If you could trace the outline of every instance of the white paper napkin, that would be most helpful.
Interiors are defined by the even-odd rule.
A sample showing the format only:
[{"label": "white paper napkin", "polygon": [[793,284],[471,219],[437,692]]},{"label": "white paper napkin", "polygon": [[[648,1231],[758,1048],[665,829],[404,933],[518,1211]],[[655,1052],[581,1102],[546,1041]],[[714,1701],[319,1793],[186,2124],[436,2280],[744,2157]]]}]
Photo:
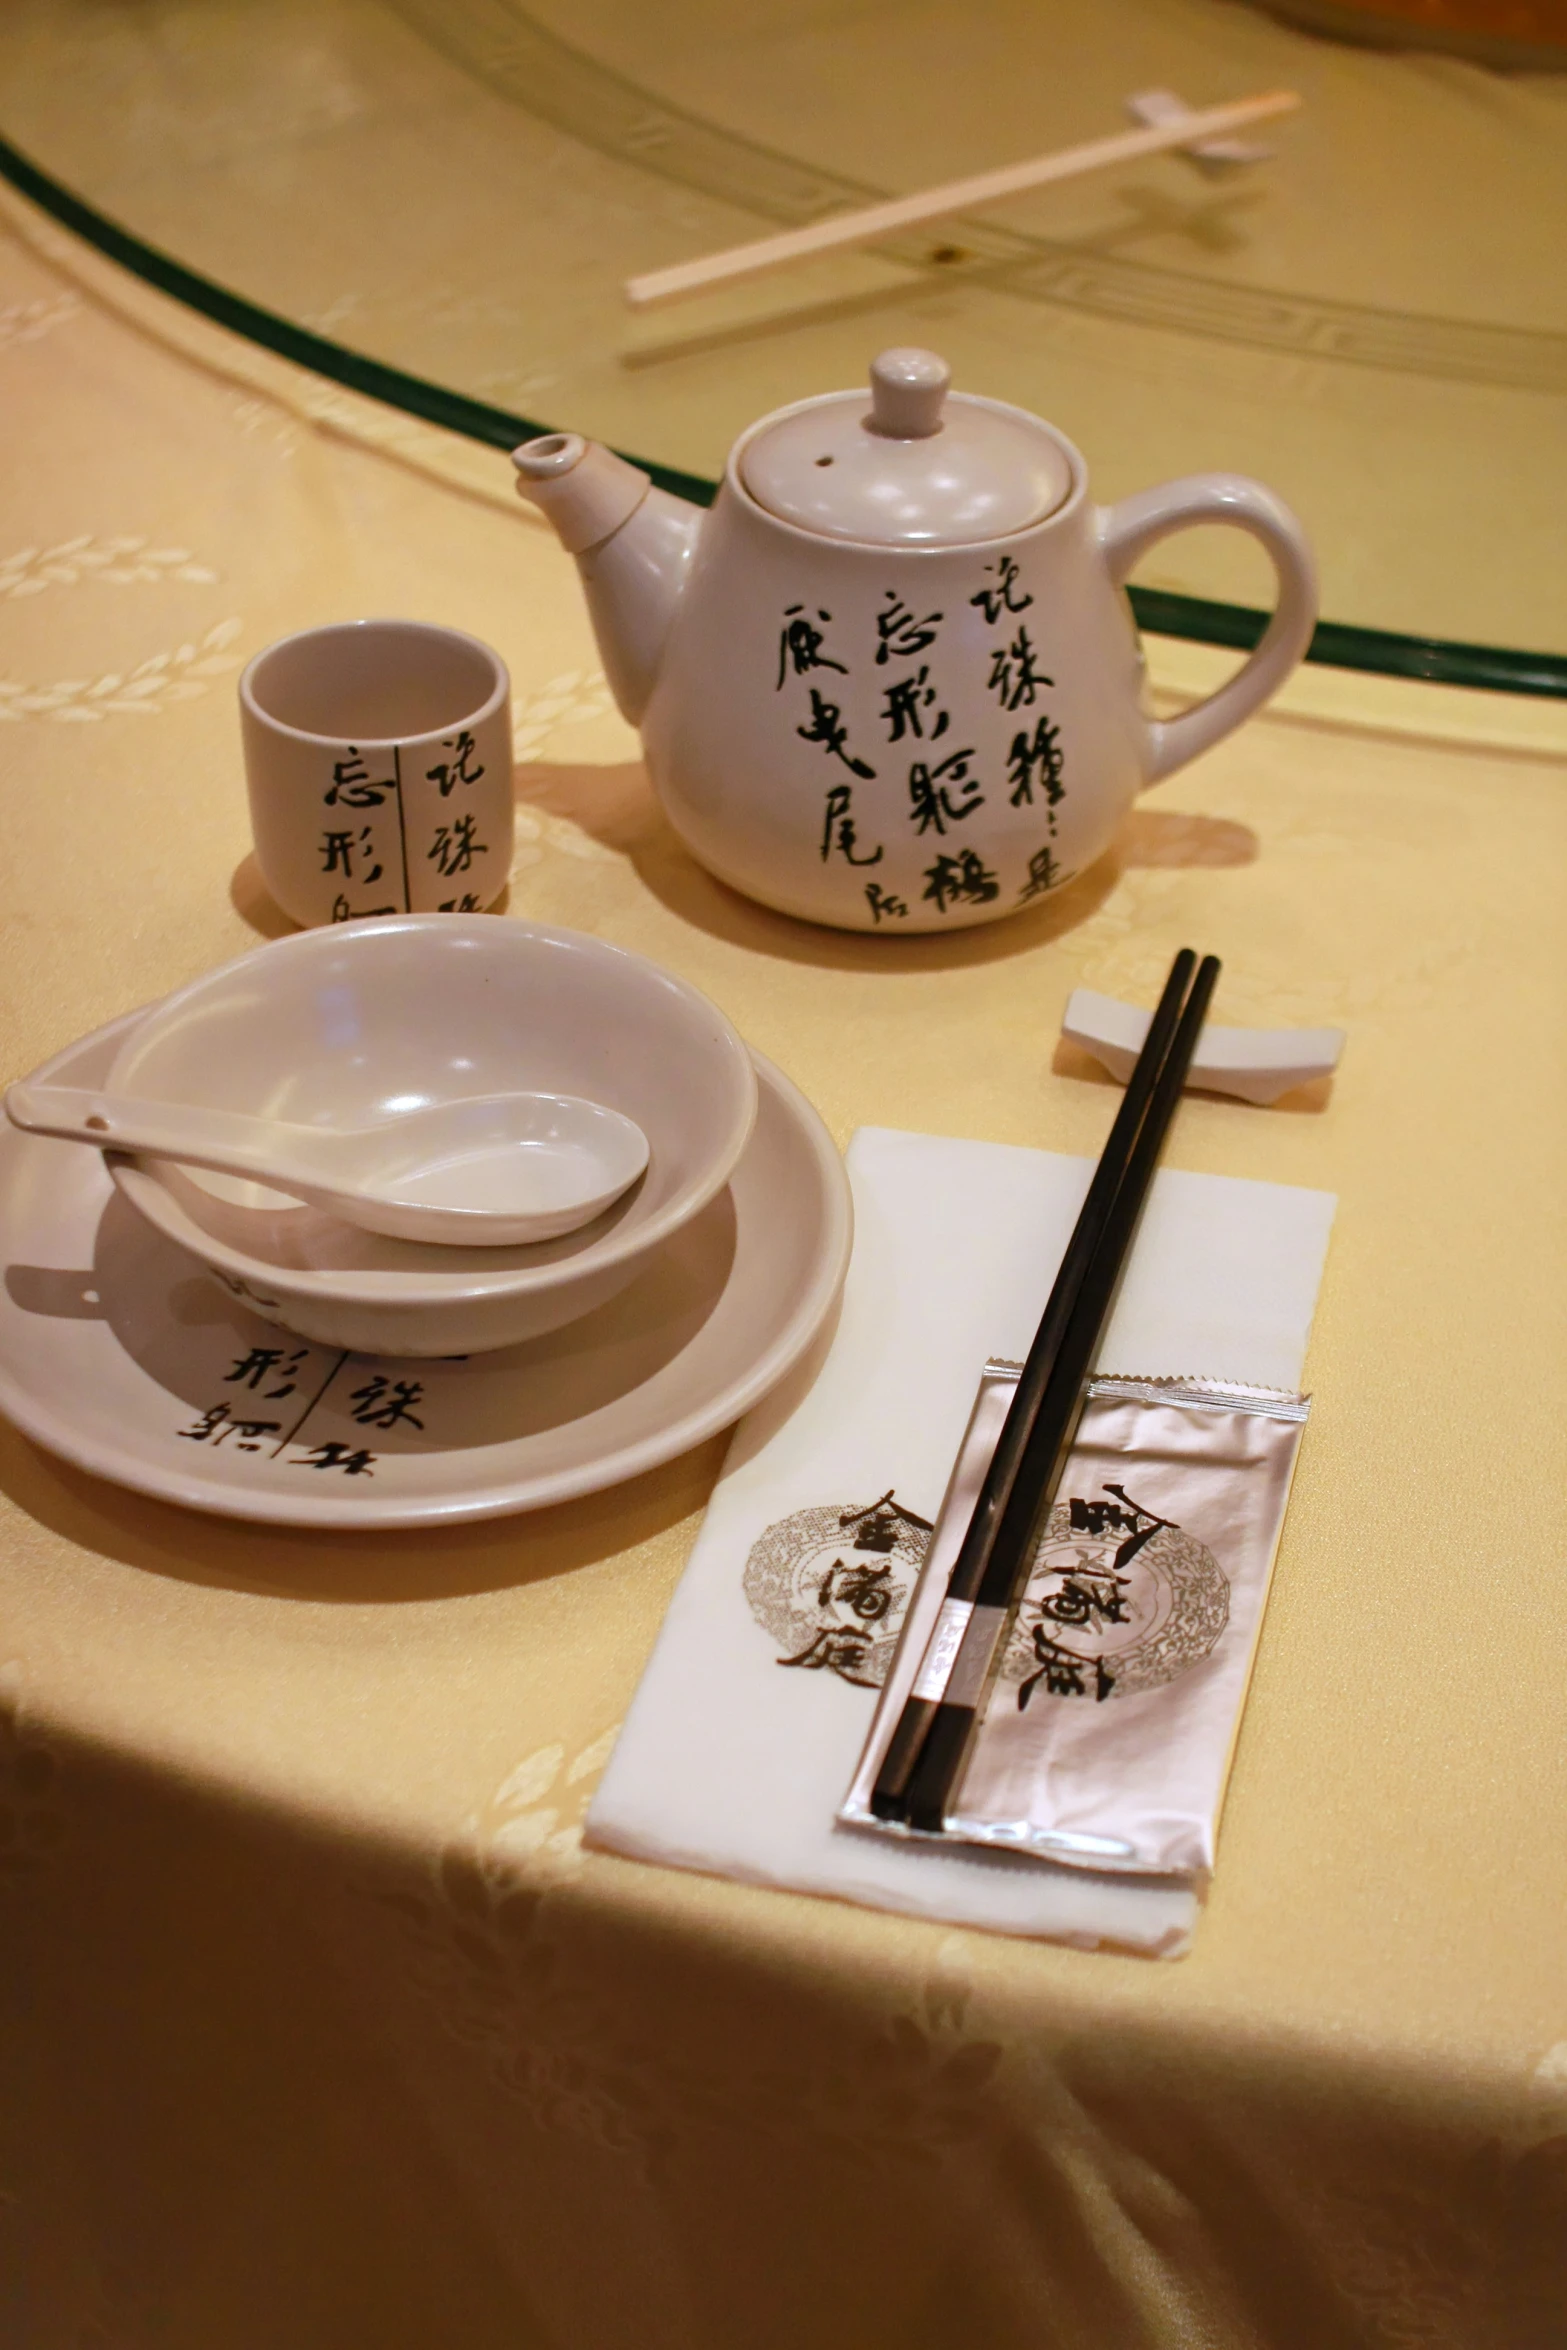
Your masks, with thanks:
[{"label": "white paper napkin", "polygon": [[[857,1232],[840,1318],[829,1349],[740,1424],[691,1558],[588,1816],[589,1841],[631,1857],[1010,1932],[1174,1956],[1188,1943],[1197,1908],[1191,1890],[1100,1878],[1001,1853],[898,1845],[834,1823],[868,1729],[877,1694],[829,1667],[781,1669],[780,1640],[747,1599],[746,1562],[765,1531],[806,1510],[857,1511],[890,1491],[901,1509],[934,1521],[987,1357],[1025,1355],[1093,1169],[1087,1159],[881,1129],[861,1129],[847,1152]],[[1165,1170],[1157,1177],[1098,1368],[1133,1375],[1185,1375],[1297,1388],[1335,1204],[1329,1193]]]}]

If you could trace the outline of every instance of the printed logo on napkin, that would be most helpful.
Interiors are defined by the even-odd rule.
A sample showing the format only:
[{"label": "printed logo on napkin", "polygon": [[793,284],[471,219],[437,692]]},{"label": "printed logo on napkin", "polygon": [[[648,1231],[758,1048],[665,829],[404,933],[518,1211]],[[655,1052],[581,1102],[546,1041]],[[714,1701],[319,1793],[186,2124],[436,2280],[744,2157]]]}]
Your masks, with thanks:
[{"label": "printed logo on napkin", "polygon": [[753,1614],[778,1645],[780,1666],[830,1672],[856,1686],[878,1688],[885,1682],[904,1617],[933,1529],[931,1522],[901,1506],[891,1488],[871,1504],[823,1505],[799,1511],[767,1528],[751,1548],[744,1573],[744,1589]]},{"label": "printed logo on napkin", "polygon": [[1140,1505],[1121,1483],[1106,1483],[1097,1499],[1075,1497],[1056,1503],[1040,1543],[1013,1633],[999,1669],[1000,1683],[1014,1689],[1019,1711],[1040,1697],[1088,1697],[1097,1701],[1144,1691],[1169,1681],[1208,1655],[1229,1619],[1229,1582],[1211,1551],[1175,1523]]}]

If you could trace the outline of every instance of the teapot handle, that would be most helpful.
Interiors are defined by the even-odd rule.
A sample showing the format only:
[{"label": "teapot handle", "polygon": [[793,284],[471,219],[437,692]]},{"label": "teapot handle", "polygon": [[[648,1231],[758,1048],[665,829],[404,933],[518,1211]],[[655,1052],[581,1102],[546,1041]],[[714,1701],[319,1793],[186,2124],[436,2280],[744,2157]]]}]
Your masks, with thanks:
[{"label": "teapot handle", "polygon": [[1098,514],[1099,541],[1113,585],[1120,589],[1147,548],[1178,529],[1217,522],[1244,529],[1264,546],[1274,564],[1279,588],[1276,609],[1259,644],[1239,671],[1205,700],[1171,720],[1146,722],[1145,787],[1164,778],[1221,739],[1278,689],[1300,661],[1310,641],[1318,610],[1315,562],[1302,527],[1284,503],[1259,483],[1238,475],[1211,473],[1182,478],[1134,495]]}]

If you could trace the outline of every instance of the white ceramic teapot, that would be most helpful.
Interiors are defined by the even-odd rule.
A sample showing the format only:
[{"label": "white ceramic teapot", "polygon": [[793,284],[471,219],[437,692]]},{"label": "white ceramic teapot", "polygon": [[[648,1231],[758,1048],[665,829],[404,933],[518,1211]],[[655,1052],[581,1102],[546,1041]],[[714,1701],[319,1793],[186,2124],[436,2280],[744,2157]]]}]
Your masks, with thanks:
[{"label": "white ceramic teapot", "polygon": [[[1098,510],[1089,502],[1084,459],[1057,431],[1018,407],[949,390],[949,369],[930,352],[894,349],[873,363],[870,393],[837,392],[785,408],[757,422],[737,441],[710,514],[655,488],[633,465],[576,435],[548,434],[514,452],[521,493],[541,508],[579,565],[609,680],[623,714],[641,728],[650,778],[675,828],[702,863],[741,892],[799,917],[890,937],[992,921],[1059,888],[1104,852],[1133,797],[1221,738],[1277,688],[1303,655],[1316,615],[1314,564],[1299,523],[1265,487],[1234,475],[1194,475]],[[1279,605],[1252,658],[1209,699],[1167,723],[1143,715],[1141,649],[1121,585],[1144,550],[1176,528],[1230,522],[1261,541],[1279,574]]]}]

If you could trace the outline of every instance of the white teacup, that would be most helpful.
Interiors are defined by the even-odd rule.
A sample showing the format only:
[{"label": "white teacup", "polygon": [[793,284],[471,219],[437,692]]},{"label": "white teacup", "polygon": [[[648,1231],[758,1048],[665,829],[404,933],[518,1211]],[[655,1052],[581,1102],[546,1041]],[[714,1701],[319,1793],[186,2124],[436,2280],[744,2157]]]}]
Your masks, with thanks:
[{"label": "white teacup", "polygon": [[307,927],[396,912],[479,912],[504,890],[512,861],[514,828],[509,677],[495,651],[463,632],[418,622],[380,618],[319,627],[285,637],[256,656],[245,669],[239,687],[247,782],[257,860],[266,886],[282,910]]}]

